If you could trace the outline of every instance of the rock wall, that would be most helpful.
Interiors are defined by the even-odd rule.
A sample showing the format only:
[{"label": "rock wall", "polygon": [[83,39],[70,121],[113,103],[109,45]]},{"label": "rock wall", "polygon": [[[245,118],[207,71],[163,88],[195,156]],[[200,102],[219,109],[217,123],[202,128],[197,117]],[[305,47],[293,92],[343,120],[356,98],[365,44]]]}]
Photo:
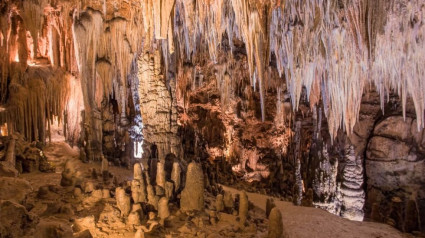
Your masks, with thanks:
[{"label": "rock wall", "polygon": [[366,206],[367,215],[373,220],[384,222],[396,226],[397,228],[406,232],[419,231],[424,231],[425,211],[425,170],[424,153],[425,144],[423,131],[418,132],[415,124],[415,119],[408,116],[405,119],[400,115],[395,114],[385,118],[379,121],[375,126],[367,147],[365,165],[367,180],[367,190],[368,196]]}]

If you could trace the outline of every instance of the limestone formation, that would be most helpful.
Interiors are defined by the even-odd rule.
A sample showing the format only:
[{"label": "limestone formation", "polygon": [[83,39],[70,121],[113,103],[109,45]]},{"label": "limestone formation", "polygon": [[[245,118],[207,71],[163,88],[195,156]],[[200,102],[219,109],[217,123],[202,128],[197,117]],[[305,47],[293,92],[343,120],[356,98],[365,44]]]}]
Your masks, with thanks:
[{"label": "limestone formation", "polygon": [[135,203],[146,202],[147,200],[146,188],[143,180],[142,180],[135,179],[131,181],[131,186],[132,198]]},{"label": "limestone formation", "polygon": [[115,191],[116,201],[118,207],[121,212],[121,216],[124,217],[125,217],[129,214],[130,210],[130,198],[126,193],[124,189],[120,187],[117,187]]},{"label": "limestone formation", "polygon": [[135,163],[134,166],[134,179],[141,180],[143,179],[143,175],[142,177],[143,171],[140,163]]},{"label": "limestone formation", "polygon": [[27,181],[23,179],[19,178],[5,177],[0,177],[0,200],[9,200],[19,204],[22,204],[26,199],[28,194],[33,191],[31,184]]},{"label": "limestone formation", "polygon": [[270,212],[269,219],[268,236],[266,237],[271,238],[282,238],[283,236],[283,231],[284,233],[283,226],[282,217],[281,213],[277,207],[274,207]]},{"label": "limestone formation", "polygon": [[74,186],[76,183],[77,178],[76,175],[75,161],[74,161],[70,159],[68,160],[67,160],[64,166],[64,169],[62,173],[61,184],[61,186]]},{"label": "limestone formation", "polygon": [[137,230],[135,234],[134,238],[145,238],[144,231],[143,232],[142,228],[141,228],[137,229]]},{"label": "limestone formation", "polygon": [[166,181],[165,176],[164,163],[161,161],[157,163],[156,178],[156,185],[158,186],[162,186],[160,187],[165,188],[165,183]]},{"label": "limestone formation", "polygon": [[215,207],[216,207],[216,211],[219,212],[223,211],[224,209],[223,195],[222,194],[218,194],[216,198]]},{"label": "limestone formation", "polygon": [[272,198],[268,198],[266,201],[266,217],[269,217],[271,210],[275,207],[276,207],[274,200]]},{"label": "limestone formation", "polygon": [[23,237],[25,231],[22,229],[16,229],[19,228],[24,228],[29,225],[30,221],[28,212],[25,207],[19,204],[9,200],[0,200],[0,234],[5,237]]},{"label": "limestone formation", "polygon": [[204,181],[202,167],[198,163],[192,162],[188,165],[186,179],[186,183],[184,188],[181,194],[180,207],[182,211],[198,210],[200,211],[204,209]]},{"label": "limestone formation", "polygon": [[91,194],[91,197],[95,198],[96,201],[98,201],[102,199],[104,197],[103,190],[99,189],[94,190]]},{"label": "limestone formation", "polygon": [[169,202],[168,198],[164,197],[163,197],[159,200],[158,207],[158,215],[161,220],[164,220],[170,216],[170,213],[168,203]]},{"label": "limestone formation", "polygon": [[313,198],[314,194],[313,189],[309,188],[306,193],[305,197],[304,198],[303,205],[306,206],[312,206],[313,202]]},{"label": "limestone formation", "polygon": [[165,196],[169,199],[173,197],[174,191],[174,184],[171,182],[167,181],[165,185]]},{"label": "limestone formation", "polygon": [[88,181],[90,182],[86,182],[84,188],[84,192],[86,193],[90,193],[94,191],[95,187],[93,183],[94,182]]},{"label": "limestone formation", "polygon": [[155,195],[160,197],[165,196],[166,192],[164,188],[161,186],[156,185],[155,188]]},{"label": "limestone formation", "polygon": [[151,185],[151,180],[150,179],[149,172],[145,170],[146,171],[143,171],[145,179],[146,179],[146,183],[147,185]]},{"label": "limestone formation", "polygon": [[178,162],[174,162],[173,164],[171,176],[171,179],[174,183],[174,188],[176,192],[180,189],[181,177],[180,179],[181,170],[180,166]]},{"label": "limestone formation", "polygon": [[244,226],[247,219],[248,214],[249,202],[247,194],[243,191],[240,195],[239,204],[239,214],[240,222],[241,226]]},{"label": "limestone formation", "polygon": [[107,199],[111,197],[110,192],[110,190],[108,189],[102,189],[102,198]]},{"label": "limestone formation", "polygon": [[74,189],[73,194],[75,198],[81,198],[82,197],[82,193],[81,188],[77,187],[75,188]]},{"label": "limestone formation", "polygon": [[[75,231],[89,230],[95,237],[118,236],[138,230],[150,237],[175,236],[170,226],[151,233],[155,219],[149,219],[151,225],[141,226],[134,210],[157,211],[166,198],[172,211],[180,204],[177,220],[186,219],[181,236],[239,236],[236,230],[210,228],[205,214],[210,214],[210,222],[235,224],[237,214],[242,225],[248,224],[245,194],[224,192],[216,183],[293,201],[298,205],[319,207],[344,218],[360,221],[364,219],[386,223],[418,237],[425,233],[425,113],[425,0],[212,0],[1,0],[0,7],[0,202],[0,237],[22,237],[81,236],[70,232],[70,221],[77,223],[81,216],[89,218],[90,228],[76,226]],[[318,236],[346,235],[345,231],[359,230],[358,236],[370,237],[371,224],[341,221],[344,229],[331,225],[340,218],[325,220],[336,234],[317,232]],[[259,233],[249,232],[256,227],[243,226],[243,236],[259,236],[264,222],[253,217]],[[59,181],[55,175],[35,172],[54,172],[53,164],[65,164]],[[118,166],[111,186],[108,160]],[[297,222],[300,227],[319,224],[312,215],[304,222]],[[267,200],[266,215],[272,219],[274,202]],[[78,218],[65,209],[67,202],[77,209]],[[133,181],[123,168],[134,164]],[[373,233],[383,237],[400,236],[395,232]],[[131,200],[142,209],[133,209],[128,217]],[[249,215],[260,216],[255,208]],[[149,170],[145,172],[142,162],[148,164]],[[27,180],[39,191],[34,193]],[[55,220],[58,210],[62,221]],[[56,189],[52,183],[64,186]],[[207,208],[207,213],[195,211]]]},{"label": "limestone formation", "polygon": [[86,229],[86,230],[81,231],[73,234],[73,237],[76,238],[93,238],[92,234],[91,234],[90,230]]},{"label": "limestone formation", "polygon": [[98,178],[98,174],[95,168],[94,167],[91,171],[91,178],[93,179],[97,179]]},{"label": "limestone formation", "polygon": [[109,178],[109,162],[103,155],[102,157],[101,166],[102,176],[104,181],[107,181]]},{"label": "limestone formation", "polygon": [[132,225],[137,226],[141,224],[141,220],[140,213],[137,211],[132,211],[129,215],[127,219],[127,223],[128,225]]},{"label": "limestone formation", "polygon": [[225,209],[230,212],[232,212],[234,208],[234,200],[232,195],[233,194],[227,191],[225,191],[223,200]]},{"label": "limestone formation", "polygon": [[73,237],[71,225],[68,223],[64,221],[57,219],[48,220],[46,219],[47,220],[43,220],[38,224],[37,224],[35,233],[34,237],[37,238],[53,238],[60,237],[64,238],[69,237]]},{"label": "limestone formation", "polygon": [[154,187],[152,185],[148,185],[147,188],[147,197],[148,203],[154,207],[156,209],[157,209],[158,203],[157,197],[155,193]]},{"label": "limestone formation", "polygon": [[143,211],[141,203],[136,203],[132,205],[131,213],[135,212],[139,213],[139,216],[141,220],[143,220],[145,215],[143,212]]}]

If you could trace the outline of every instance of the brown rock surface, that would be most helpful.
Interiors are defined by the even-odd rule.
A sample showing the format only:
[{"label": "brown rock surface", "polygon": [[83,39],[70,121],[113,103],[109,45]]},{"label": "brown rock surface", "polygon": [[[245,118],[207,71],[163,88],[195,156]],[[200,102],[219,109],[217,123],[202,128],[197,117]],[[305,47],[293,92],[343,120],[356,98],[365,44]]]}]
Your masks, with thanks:
[{"label": "brown rock surface", "polygon": [[28,193],[32,192],[33,191],[32,187],[29,182],[23,179],[18,178],[4,177],[0,177],[0,200],[9,200],[19,204],[21,204],[26,200]]},{"label": "brown rock surface", "polygon": [[185,186],[181,194],[180,206],[181,210],[186,211],[195,210],[202,211],[204,208],[204,183],[203,172],[201,166],[195,162],[191,162],[188,166],[186,177],[186,181]]}]

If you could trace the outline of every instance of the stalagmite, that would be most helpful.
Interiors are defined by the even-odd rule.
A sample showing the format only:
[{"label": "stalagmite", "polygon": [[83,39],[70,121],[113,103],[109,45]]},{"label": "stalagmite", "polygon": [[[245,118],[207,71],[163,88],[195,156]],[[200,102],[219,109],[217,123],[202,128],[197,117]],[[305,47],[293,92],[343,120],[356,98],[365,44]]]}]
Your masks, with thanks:
[{"label": "stalagmite", "polygon": [[234,208],[234,200],[231,192],[225,191],[224,196],[224,200],[223,198],[224,203],[224,207],[225,207],[227,211],[232,212]]},{"label": "stalagmite", "polygon": [[216,207],[216,211],[218,212],[222,212],[224,209],[223,195],[222,194],[218,194],[216,198],[215,207]]},{"label": "stalagmite", "polygon": [[14,168],[16,165],[16,161],[15,148],[16,140],[13,135],[9,137],[10,138],[6,154],[5,155],[5,161],[10,164],[10,166]]},{"label": "stalagmite", "polygon": [[247,219],[249,204],[248,198],[246,192],[243,191],[240,195],[239,204],[239,212],[240,224],[242,227],[245,226],[245,223]]},{"label": "stalagmite", "polygon": [[90,193],[94,191],[95,190],[95,186],[93,182],[89,181],[90,182],[86,182],[84,188],[84,192],[86,193]]},{"label": "stalagmite", "polygon": [[157,197],[155,193],[154,187],[152,185],[148,185],[147,188],[147,197],[148,203],[154,207],[156,210],[158,206],[158,201]]},{"label": "stalagmite", "polygon": [[126,217],[129,213],[131,208],[130,199],[130,198],[126,193],[124,189],[120,187],[117,187],[115,191],[116,202],[119,209],[122,217]]},{"label": "stalagmite", "polygon": [[102,176],[104,181],[107,181],[109,178],[109,162],[103,155],[102,157],[101,166]]},{"label": "stalagmite", "polygon": [[184,188],[181,194],[180,207],[181,210],[184,211],[196,210],[201,211],[204,209],[204,181],[202,168],[199,163],[191,162],[188,166],[187,170],[186,179],[186,183]]},{"label": "stalagmite", "polygon": [[141,180],[142,180],[142,175],[143,171],[140,163],[135,163],[134,166],[134,179]]},{"label": "stalagmite", "polygon": [[266,216],[268,217],[270,214],[271,210],[275,207],[276,207],[276,206],[273,199],[272,198],[268,198],[266,201]]},{"label": "stalagmite", "polygon": [[131,211],[127,219],[127,224],[137,226],[141,225],[141,218],[139,212],[135,211]]},{"label": "stalagmite", "polygon": [[181,177],[180,179],[181,169],[179,163],[175,162],[174,161],[171,175],[171,179],[174,183],[174,191],[176,191],[177,192],[180,188],[180,183]]},{"label": "stalagmite", "polygon": [[168,198],[164,197],[163,197],[159,200],[158,205],[158,215],[161,220],[164,220],[170,216],[170,210],[169,212],[168,202],[169,202]]},{"label": "stalagmite", "polygon": [[271,238],[283,238],[284,233],[282,217],[281,213],[277,207],[274,207],[270,212],[270,214],[268,218],[269,219],[268,236],[266,237]]},{"label": "stalagmite", "polygon": [[144,176],[146,180],[146,184],[149,185],[151,185],[151,182],[149,181],[151,181],[149,176],[149,172],[147,171],[142,171],[144,172]]},{"label": "stalagmite", "polygon": [[102,189],[102,198],[107,199],[111,197],[110,190],[108,189]]},{"label": "stalagmite", "polygon": [[344,180],[341,187],[342,203],[342,207],[341,216],[347,218],[351,220],[363,221],[364,214],[363,209],[365,201],[365,194],[362,188],[363,184],[363,171],[361,159],[360,157],[356,157],[353,146],[349,146],[346,150],[345,159],[347,161],[347,165],[345,166],[343,174]]},{"label": "stalagmite", "polygon": [[158,186],[162,186],[160,187],[165,188],[165,181],[166,183],[165,176],[164,163],[160,161],[160,162],[157,163],[156,178],[156,185]]},{"label": "stalagmite", "polygon": [[303,181],[301,175],[301,125],[301,121],[297,121],[295,127],[295,137],[294,139],[296,144],[295,151],[295,177],[296,181],[294,187],[295,195],[294,199],[294,203],[297,205],[301,205],[303,188],[304,190]]},{"label": "stalagmite", "polygon": [[313,202],[314,206],[316,206],[335,214],[340,214],[341,208],[341,198],[339,186],[337,182],[338,160],[332,162],[326,147],[323,147],[321,154],[323,154],[323,158],[319,165],[317,169],[316,176],[313,182],[313,186],[314,192],[320,197],[324,197],[323,202]]},{"label": "stalagmite", "polygon": [[165,197],[169,198],[168,199],[172,198],[173,194],[175,190],[174,188],[174,184],[171,182],[167,181],[165,185]]},{"label": "stalagmite", "polygon": [[61,186],[72,186],[76,185],[78,177],[78,175],[75,166],[75,161],[71,160],[73,159],[68,159],[70,160],[67,160],[64,166],[64,169],[62,173],[61,183],[60,181]]},{"label": "stalagmite", "polygon": [[134,202],[134,203],[147,202],[147,196],[145,183],[143,179],[141,180],[133,179],[135,180],[131,181],[131,186],[132,198]]}]

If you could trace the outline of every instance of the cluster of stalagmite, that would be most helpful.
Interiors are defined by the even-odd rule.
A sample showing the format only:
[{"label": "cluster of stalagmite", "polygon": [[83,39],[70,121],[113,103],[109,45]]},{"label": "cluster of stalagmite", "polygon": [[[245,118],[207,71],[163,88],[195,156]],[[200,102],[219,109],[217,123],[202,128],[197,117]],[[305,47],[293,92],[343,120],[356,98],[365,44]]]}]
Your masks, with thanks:
[{"label": "cluster of stalagmite", "polygon": [[[109,218],[109,232],[129,226],[135,237],[154,236],[163,236],[163,229],[177,229],[181,235],[200,234],[205,233],[209,226],[214,227],[219,224],[231,225],[231,230],[223,230],[220,234],[227,234],[235,229],[243,234],[256,234],[257,229],[253,228],[252,217],[257,212],[252,212],[247,193],[243,191],[236,194],[230,192],[218,193],[215,198],[206,190],[203,169],[199,163],[191,162],[187,167],[184,184],[181,183],[180,174],[181,169],[175,161],[173,168],[173,179],[178,182],[183,189],[181,193],[174,189],[175,185],[173,180],[165,181],[165,183],[171,183],[173,188],[170,194],[164,191],[162,177],[167,173],[161,165],[157,166],[156,176],[159,180],[153,179],[152,184],[148,174],[140,163],[135,163],[133,170],[133,180],[116,185],[112,185],[96,175],[98,172],[94,169],[89,171],[91,179],[85,179],[80,176],[76,175],[77,165],[75,161],[70,160],[65,164],[61,184],[65,187],[74,187],[73,192],[74,198],[81,202],[84,208],[90,209],[100,203],[106,206],[100,215],[101,219]],[[268,231],[262,230],[263,234],[269,232],[267,237],[274,238],[282,237],[283,232],[281,212],[274,208],[267,216],[269,220]],[[102,234],[100,230],[103,221],[95,222],[90,217],[80,218],[75,221],[76,226],[81,230],[95,236]],[[39,198],[47,198],[53,194],[48,187],[42,187],[38,192]],[[192,221],[178,228],[172,225],[183,217],[189,216]],[[107,209],[116,209],[118,216],[114,217]],[[73,208],[67,208],[69,213],[73,213]],[[108,171],[108,176],[115,176]],[[193,221],[198,228],[193,228]],[[101,171],[105,172],[106,164]],[[112,204],[115,208],[108,208]]]}]

